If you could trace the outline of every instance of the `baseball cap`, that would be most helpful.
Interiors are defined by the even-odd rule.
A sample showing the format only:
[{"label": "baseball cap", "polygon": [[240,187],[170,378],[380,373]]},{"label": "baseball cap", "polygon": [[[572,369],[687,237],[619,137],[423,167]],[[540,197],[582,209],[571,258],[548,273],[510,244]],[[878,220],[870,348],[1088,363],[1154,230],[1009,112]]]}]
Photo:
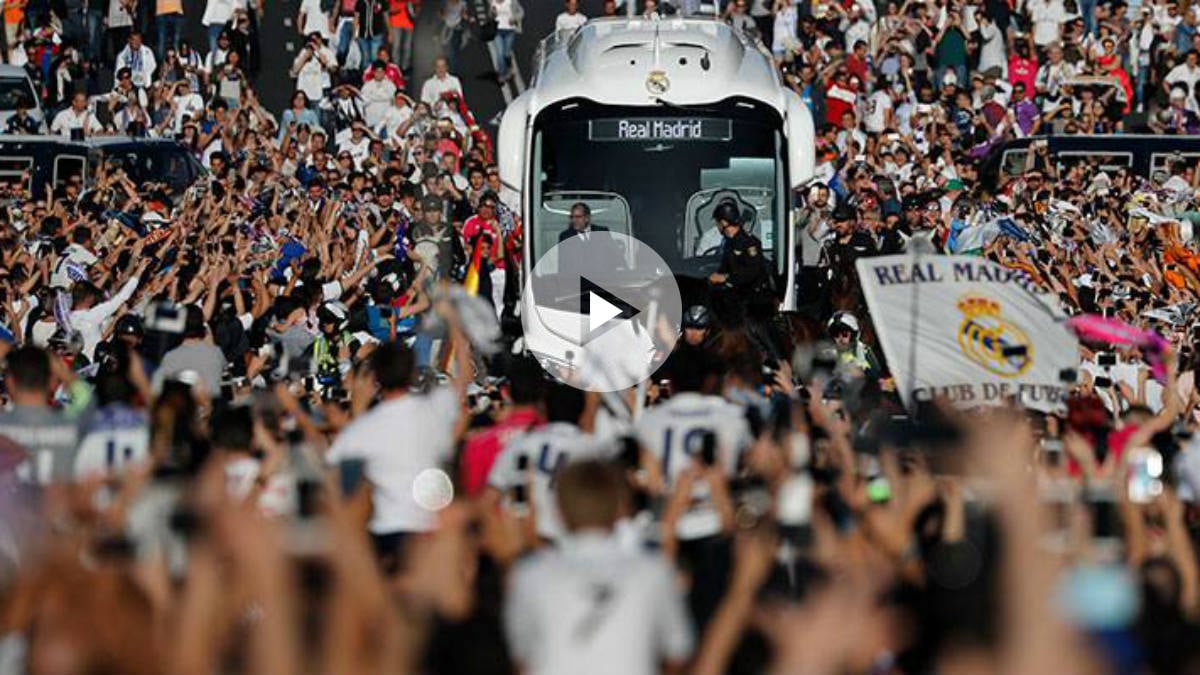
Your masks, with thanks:
[{"label": "baseball cap", "polygon": [[119,319],[116,325],[115,332],[119,335],[143,335],[143,328],[141,319],[138,315],[126,314]]},{"label": "baseball cap", "polygon": [[421,199],[421,205],[422,209],[427,211],[434,210],[441,210],[443,206],[443,202],[441,198],[433,195],[427,195]]}]

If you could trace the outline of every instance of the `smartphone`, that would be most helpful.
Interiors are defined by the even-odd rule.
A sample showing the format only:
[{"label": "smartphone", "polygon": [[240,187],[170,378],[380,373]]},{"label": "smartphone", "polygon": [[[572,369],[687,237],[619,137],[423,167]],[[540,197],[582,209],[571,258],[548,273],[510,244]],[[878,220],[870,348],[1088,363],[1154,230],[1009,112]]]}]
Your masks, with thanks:
[{"label": "smartphone", "polygon": [[620,437],[619,442],[621,450],[618,456],[618,461],[621,466],[628,470],[638,470],[640,467],[640,447],[636,437],[629,435]]},{"label": "smartphone", "polygon": [[1062,440],[1055,438],[1044,438],[1041,442],[1041,449],[1043,458],[1046,466],[1054,468],[1061,467],[1064,447]]},{"label": "smartphone", "polygon": [[701,449],[699,454],[700,460],[704,465],[710,467],[716,465],[716,449],[717,441],[715,433],[709,430],[703,432],[701,443]]},{"label": "smartphone", "polygon": [[1097,364],[1102,367],[1112,367],[1116,365],[1117,361],[1115,353],[1107,352],[1099,353],[1096,358]]},{"label": "smartphone", "polygon": [[1159,452],[1149,447],[1142,447],[1131,450],[1127,457],[1128,474],[1127,483],[1127,492],[1129,500],[1134,503],[1143,504],[1150,502],[1163,493],[1163,458]]},{"label": "smartphone", "polygon": [[303,479],[297,482],[297,511],[298,515],[301,520],[309,520],[315,518],[319,512],[319,502],[321,486],[320,481],[312,479]]},{"label": "smartphone", "polygon": [[1106,389],[1112,387],[1113,385],[1111,378],[1104,376],[1098,376],[1093,379],[1093,384],[1095,388],[1100,389]]},{"label": "smartphone", "polygon": [[528,495],[525,483],[525,474],[527,473],[529,465],[529,458],[527,454],[522,454],[517,457],[516,466],[520,479],[518,483],[512,490],[511,495],[512,503],[517,506],[523,508],[528,505]]},{"label": "smartphone", "polygon": [[341,492],[343,497],[349,497],[355,494],[358,490],[364,479],[365,471],[365,460],[361,458],[347,458],[339,461],[339,472]]}]

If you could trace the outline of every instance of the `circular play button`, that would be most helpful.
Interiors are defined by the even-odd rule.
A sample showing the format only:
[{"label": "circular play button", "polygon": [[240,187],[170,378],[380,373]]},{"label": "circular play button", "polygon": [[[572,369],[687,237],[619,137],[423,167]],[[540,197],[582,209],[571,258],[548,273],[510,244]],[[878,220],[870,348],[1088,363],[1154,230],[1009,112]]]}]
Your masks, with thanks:
[{"label": "circular play button", "polygon": [[522,317],[525,349],[536,357],[547,372],[568,385],[595,392],[609,392],[628,389],[651,377],[672,349],[679,334],[682,310],[679,290],[669,266],[648,244],[618,232],[595,230],[567,236],[538,258],[526,280],[522,295]]}]

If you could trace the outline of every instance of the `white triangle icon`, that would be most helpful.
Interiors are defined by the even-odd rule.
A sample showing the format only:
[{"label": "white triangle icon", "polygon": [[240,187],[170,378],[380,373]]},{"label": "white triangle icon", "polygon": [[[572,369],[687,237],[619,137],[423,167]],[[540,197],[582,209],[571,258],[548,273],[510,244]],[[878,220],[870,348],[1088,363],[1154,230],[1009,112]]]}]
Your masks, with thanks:
[{"label": "white triangle icon", "polygon": [[621,309],[606,300],[595,292],[589,292],[588,320],[589,324],[589,333],[595,333],[597,329],[613,318],[621,315]]}]

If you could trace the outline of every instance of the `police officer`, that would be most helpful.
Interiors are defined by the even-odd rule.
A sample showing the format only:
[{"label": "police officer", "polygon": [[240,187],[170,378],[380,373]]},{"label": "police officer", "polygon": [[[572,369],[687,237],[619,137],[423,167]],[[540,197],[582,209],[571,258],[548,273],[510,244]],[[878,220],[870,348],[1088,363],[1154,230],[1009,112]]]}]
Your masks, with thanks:
[{"label": "police officer", "polygon": [[741,212],[735,200],[727,198],[716,206],[713,217],[724,238],[721,262],[717,270],[709,278],[710,283],[715,285],[721,308],[717,313],[731,323],[738,323],[746,310],[756,317],[768,313],[773,294],[770,288],[770,272],[762,250],[761,240],[743,229]]},{"label": "police officer", "polygon": [[860,340],[860,325],[856,316],[848,311],[838,311],[832,316],[827,325],[827,330],[836,347],[838,367],[844,369],[848,368],[859,371],[869,379],[878,378],[881,374],[880,364],[872,349]]}]

